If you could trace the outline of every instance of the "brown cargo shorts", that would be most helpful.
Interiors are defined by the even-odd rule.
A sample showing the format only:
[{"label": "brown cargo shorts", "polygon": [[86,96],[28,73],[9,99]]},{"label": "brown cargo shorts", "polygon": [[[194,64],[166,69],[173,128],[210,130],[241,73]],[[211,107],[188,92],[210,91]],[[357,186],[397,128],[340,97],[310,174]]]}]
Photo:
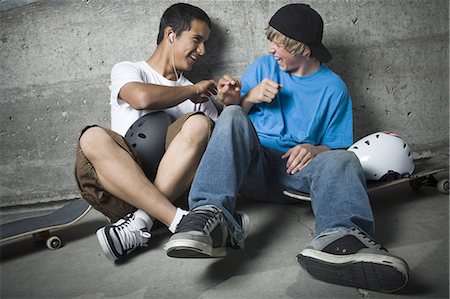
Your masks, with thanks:
[{"label": "brown cargo shorts", "polygon": [[[108,193],[104,188],[101,183],[93,166],[86,157],[81,149],[79,139],[78,141],[75,166],[75,176],[81,196],[92,205],[92,207],[99,211],[109,218],[114,222],[128,214],[136,210],[136,208],[124,201]],[[203,114],[203,112],[198,111],[185,114],[173,122],[168,128],[166,135],[166,141],[165,148],[167,149],[171,142],[180,131],[183,125],[190,116],[197,114]],[[99,126],[106,131],[117,144],[123,149],[141,166],[138,158],[132,146],[130,146],[123,136],[109,129]],[[210,137],[214,126],[214,122],[208,117],[210,124],[210,131],[209,135]],[[97,125],[92,125],[83,129],[79,137],[81,137],[86,130]]]}]

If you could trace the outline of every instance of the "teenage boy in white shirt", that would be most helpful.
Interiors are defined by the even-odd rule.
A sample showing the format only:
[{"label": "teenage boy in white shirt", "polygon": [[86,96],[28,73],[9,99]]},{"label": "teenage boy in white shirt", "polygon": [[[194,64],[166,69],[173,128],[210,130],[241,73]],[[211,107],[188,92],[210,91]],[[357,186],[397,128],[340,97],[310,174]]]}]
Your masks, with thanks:
[{"label": "teenage boy in white shirt", "polygon": [[[214,122],[218,115],[217,109],[208,97],[216,93],[216,82],[212,80],[204,80],[194,84],[183,76],[183,71],[189,71],[197,60],[206,53],[205,44],[209,37],[211,28],[210,19],[204,11],[197,7],[188,4],[178,3],[171,6],[164,13],[161,20],[156,49],[147,61],[119,63],[113,67],[111,75],[111,130],[98,126],[90,126],[84,129],[79,139],[75,172],[78,185],[82,195],[91,205],[115,222],[98,230],[96,235],[107,258],[113,260],[123,258],[136,248],[146,245],[151,237],[150,232],[154,219],[159,220],[173,232],[185,211],[171,204],[188,189],[210,136]],[[142,165],[146,157],[140,157],[124,137],[129,127],[136,121],[142,118],[152,118],[155,111],[164,111],[173,123],[168,126],[167,131],[165,152],[160,160],[156,157],[157,170],[153,173],[147,169],[156,169],[154,165]],[[161,129],[156,126],[154,130]]]}]

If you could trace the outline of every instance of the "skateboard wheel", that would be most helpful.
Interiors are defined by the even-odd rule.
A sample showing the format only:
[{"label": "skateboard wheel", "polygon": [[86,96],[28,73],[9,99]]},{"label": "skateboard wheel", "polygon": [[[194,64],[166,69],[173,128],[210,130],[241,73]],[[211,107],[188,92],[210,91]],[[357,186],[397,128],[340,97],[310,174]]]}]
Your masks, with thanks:
[{"label": "skateboard wheel", "polygon": [[449,179],[447,178],[445,179],[440,179],[442,180],[438,181],[437,186],[438,191],[444,194],[449,194]]},{"label": "skateboard wheel", "polygon": [[61,239],[60,238],[56,236],[52,236],[46,241],[46,245],[49,249],[54,250],[55,250],[61,247],[62,243]]}]

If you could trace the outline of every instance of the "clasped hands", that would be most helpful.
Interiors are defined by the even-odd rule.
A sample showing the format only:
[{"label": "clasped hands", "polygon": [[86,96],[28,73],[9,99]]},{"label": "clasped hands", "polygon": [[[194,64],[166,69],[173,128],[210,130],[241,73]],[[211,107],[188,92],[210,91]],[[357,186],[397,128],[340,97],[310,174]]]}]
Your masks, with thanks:
[{"label": "clasped hands", "polygon": [[[226,105],[237,105],[241,104],[241,99],[240,95],[242,84],[241,86],[241,81],[228,75],[225,75],[219,79],[217,83],[213,80],[203,80],[193,85],[195,95],[190,99],[195,103],[199,103],[207,101],[209,96],[217,95],[217,99]],[[251,104],[264,103],[270,103],[276,96],[283,86],[283,85],[267,78],[265,78],[256,86],[245,95],[242,101]]]}]

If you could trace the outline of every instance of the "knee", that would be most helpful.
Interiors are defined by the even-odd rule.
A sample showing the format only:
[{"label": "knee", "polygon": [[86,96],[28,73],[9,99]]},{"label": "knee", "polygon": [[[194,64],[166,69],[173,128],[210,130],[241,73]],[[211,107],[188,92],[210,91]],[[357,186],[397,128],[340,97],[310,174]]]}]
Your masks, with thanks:
[{"label": "knee", "polygon": [[362,167],[360,162],[357,156],[352,152],[344,150],[340,151],[339,150],[341,157],[342,155],[342,163],[348,167],[354,169],[358,171],[361,170],[362,172]]},{"label": "knee", "polygon": [[225,108],[220,115],[217,124],[220,125],[220,123],[230,124],[235,123],[240,123],[244,121],[246,121],[246,114],[244,110],[241,106],[237,105],[230,105]]},{"label": "knee", "polygon": [[324,159],[325,165],[335,168],[334,172],[335,171],[342,171],[346,169],[351,169],[355,171],[362,171],[361,165],[356,155],[352,152],[344,150],[331,150],[333,151],[328,151],[324,153],[323,157]]},{"label": "knee", "polygon": [[205,143],[208,139],[211,133],[211,123],[210,119],[206,116],[202,114],[197,114],[188,118],[183,125],[181,130],[179,134],[190,143],[197,144],[201,144]]},{"label": "knee", "polygon": [[99,127],[92,127],[84,131],[79,140],[80,146],[83,152],[88,158],[96,153],[102,142],[106,142],[107,140],[111,138],[105,131],[103,128]]}]

